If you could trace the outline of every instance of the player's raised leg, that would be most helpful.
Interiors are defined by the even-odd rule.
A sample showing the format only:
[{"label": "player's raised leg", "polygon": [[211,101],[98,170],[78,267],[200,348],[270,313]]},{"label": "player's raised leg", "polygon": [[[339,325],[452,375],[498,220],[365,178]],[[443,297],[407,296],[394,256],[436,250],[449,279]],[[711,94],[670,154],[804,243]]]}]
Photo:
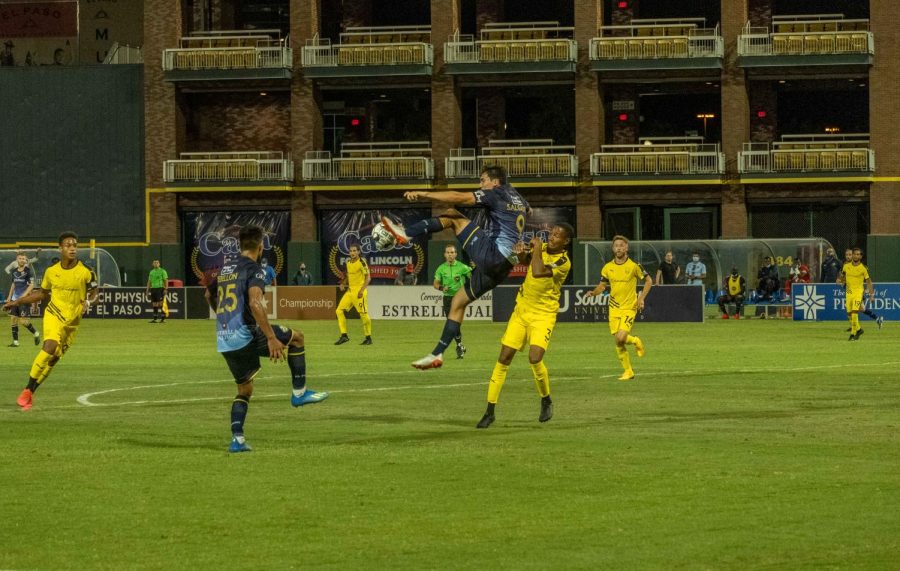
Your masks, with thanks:
[{"label": "player's raised leg", "polygon": [[[290,335],[287,345],[287,361],[291,373],[292,387],[291,402],[292,406],[297,407],[318,403],[328,398],[329,392],[318,392],[308,388],[306,384],[306,357],[304,337],[303,333],[297,330],[287,329]],[[276,331],[285,328],[279,326],[275,326]]]}]

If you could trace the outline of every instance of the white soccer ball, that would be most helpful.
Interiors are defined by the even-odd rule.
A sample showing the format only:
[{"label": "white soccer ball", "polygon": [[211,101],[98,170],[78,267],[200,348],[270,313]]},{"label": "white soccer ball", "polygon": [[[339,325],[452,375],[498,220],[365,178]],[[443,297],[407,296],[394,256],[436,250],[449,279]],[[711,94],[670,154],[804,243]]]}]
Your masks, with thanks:
[{"label": "white soccer ball", "polygon": [[385,228],[383,224],[379,222],[373,227],[371,235],[378,250],[387,250],[393,247],[396,241],[393,235]]}]

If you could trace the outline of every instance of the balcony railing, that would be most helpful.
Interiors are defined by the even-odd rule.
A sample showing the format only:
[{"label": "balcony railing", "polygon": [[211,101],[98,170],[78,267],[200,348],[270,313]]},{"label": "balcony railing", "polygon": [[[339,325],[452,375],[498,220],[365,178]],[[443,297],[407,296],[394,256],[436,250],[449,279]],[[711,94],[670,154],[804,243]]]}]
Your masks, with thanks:
[{"label": "balcony railing", "polygon": [[781,56],[862,55],[874,55],[874,36],[869,30],[869,21],[864,19],[845,19],[839,14],[830,14],[817,16],[783,16],[774,18],[772,29],[764,27],[752,27],[748,22],[738,40],[738,55],[743,56]]},{"label": "balcony railing", "polygon": [[574,146],[562,145],[553,145],[552,140],[492,140],[487,147],[482,148],[480,155],[475,149],[451,149],[450,157],[445,160],[447,178],[478,178],[482,169],[486,166],[502,166],[506,169],[508,176],[520,178],[575,177],[578,173],[578,160],[574,153]]},{"label": "balcony railing", "polygon": [[561,26],[556,22],[509,22],[485,24],[477,41],[473,35],[461,35],[457,32],[445,45],[444,52],[445,61],[450,64],[505,63],[574,62],[577,58],[577,43],[572,38],[574,28]]},{"label": "balcony railing", "polygon": [[133,47],[115,42],[108,52],[102,63],[105,64],[139,64],[143,63],[142,51],[140,47]]},{"label": "balcony railing", "polygon": [[631,25],[623,26],[607,26],[599,28],[599,37],[593,38],[590,45],[590,59],[595,60],[645,60],[683,58],[724,58],[724,41],[718,25],[713,28],[702,27],[704,19],[661,19],[659,20],[633,20]]},{"label": "balcony railing", "polygon": [[745,143],[739,155],[738,169],[741,174],[788,173],[816,173],[875,172],[875,159],[873,150],[869,148],[868,134],[848,134],[846,135],[784,135],[781,141],[770,143]]},{"label": "balcony railing", "polygon": [[725,159],[718,144],[702,144],[697,138],[688,137],[675,139],[657,138],[641,139],[645,144],[635,145],[602,145],[601,152],[591,155],[591,175],[596,176],[623,176],[640,175],[647,176],[670,175],[720,175],[724,173]]},{"label": "balcony railing", "polygon": [[328,151],[311,151],[306,153],[303,163],[303,180],[361,180],[434,179],[434,169],[430,146],[427,141],[412,142],[358,143],[346,143],[342,146],[339,156],[335,157]]},{"label": "balcony railing", "polygon": [[281,68],[290,69],[292,65],[292,51],[289,47],[289,38],[277,38],[277,31],[259,30],[251,33],[244,31],[199,32],[181,39],[181,47],[164,50],[163,59],[164,71],[263,69]]},{"label": "balcony railing", "polygon": [[332,45],[330,38],[315,37],[306,41],[302,56],[302,66],[312,68],[347,66],[399,66],[408,65],[429,66],[433,65],[433,48],[429,26],[391,26],[389,27],[352,27],[340,35],[340,43]]},{"label": "balcony railing", "polygon": [[285,158],[281,152],[221,152],[219,153],[180,153],[180,159],[165,161],[163,179],[167,182],[260,182],[290,181],[294,180],[293,161],[289,158]]}]

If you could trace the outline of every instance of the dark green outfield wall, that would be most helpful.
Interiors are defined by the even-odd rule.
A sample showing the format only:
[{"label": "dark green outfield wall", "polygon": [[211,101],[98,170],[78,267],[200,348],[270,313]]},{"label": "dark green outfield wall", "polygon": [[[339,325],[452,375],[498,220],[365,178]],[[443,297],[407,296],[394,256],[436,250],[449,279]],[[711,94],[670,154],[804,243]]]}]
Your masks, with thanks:
[{"label": "dark green outfield wall", "polygon": [[145,209],[143,155],[144,127],[142,78],[143,68],[139,65],[101,65],[78,67],[61,66],[0,68],[0,193],[5,213],[0,230],[0,242],[54,240],[61,231],[70,229],[99,241],[143,241]]}]

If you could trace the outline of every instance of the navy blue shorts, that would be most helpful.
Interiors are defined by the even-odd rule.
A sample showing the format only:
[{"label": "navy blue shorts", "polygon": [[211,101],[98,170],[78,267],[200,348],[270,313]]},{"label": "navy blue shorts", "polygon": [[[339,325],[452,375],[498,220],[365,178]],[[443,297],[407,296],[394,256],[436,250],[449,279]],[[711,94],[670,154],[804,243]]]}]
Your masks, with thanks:
[{"label": "navy blue shorts", "polygon": [[24,318],[31,318],[31,305],[21,305],[11,308],[8,313],[11,317]]},{"label": "navy blue shorts", "polygon": [[471,221],[457,237],[462,248],[474,263],[475,267],[469,279],[464,286],[466,294],[470,300],[474,300],[499,285],[505,280],[512,268],[512,264],[499,250],[495,242],[486,236],[484,230]]},{"label": "navy blue shorts", "polygon": [[[268,342],[261,330],[257,328],[254,332],[253,340],[243,348],[222,353],[237,385],[251,381],[261,367],[260,357],[269,357]],[[292,338],[292,329],[283,326],[271,324],[276,336],[283,344],[288,345]]]}]

